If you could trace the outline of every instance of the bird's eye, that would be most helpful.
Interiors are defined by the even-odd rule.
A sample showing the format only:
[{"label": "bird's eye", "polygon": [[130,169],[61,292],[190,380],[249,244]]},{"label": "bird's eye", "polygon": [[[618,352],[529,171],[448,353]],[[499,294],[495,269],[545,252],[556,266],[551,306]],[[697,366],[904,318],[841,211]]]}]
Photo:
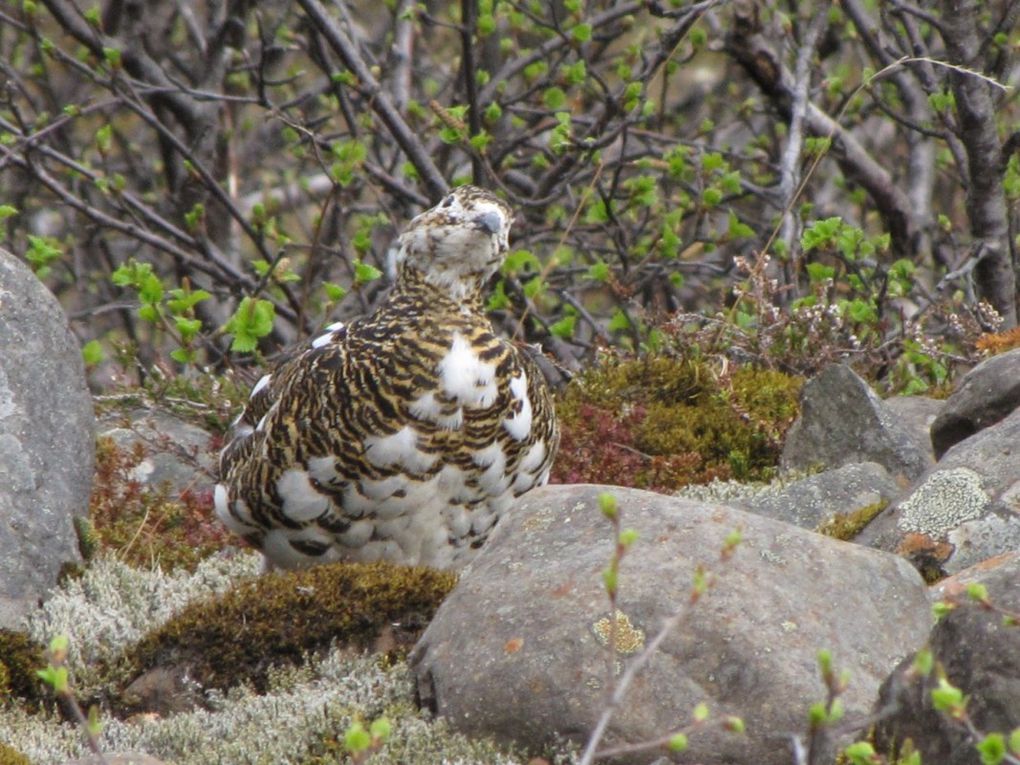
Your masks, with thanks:
[{"label": "bird's eye", "polygon": [[454,195],[450,195],[445,198],[441,204],[441,207],[445,208],[450,207],[453,203],[454,199]]}]

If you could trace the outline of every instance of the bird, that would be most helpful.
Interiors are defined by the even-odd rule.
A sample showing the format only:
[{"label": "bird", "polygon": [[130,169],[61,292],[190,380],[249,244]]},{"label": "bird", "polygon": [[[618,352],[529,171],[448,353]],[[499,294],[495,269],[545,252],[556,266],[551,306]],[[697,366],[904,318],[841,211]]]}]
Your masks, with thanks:
[{"label": "bird", "polygon": [[350,322],[331,324],[305,348],[258,379],[219,459],[220,476],[214,492],[215,513],[224,526],[263,553],[265,570],[306,568],[320,563],[381,561],[456,570],[471,561],[515,498],[547,482],[560,438],[551,392],[538,366],[524,350],[497,334],[484,312],[484,288],[506,257],[514,214],[507,202],[477,186],[460,186],[411,220],[397,241],[397,273],[393,289],[375,311]]}]

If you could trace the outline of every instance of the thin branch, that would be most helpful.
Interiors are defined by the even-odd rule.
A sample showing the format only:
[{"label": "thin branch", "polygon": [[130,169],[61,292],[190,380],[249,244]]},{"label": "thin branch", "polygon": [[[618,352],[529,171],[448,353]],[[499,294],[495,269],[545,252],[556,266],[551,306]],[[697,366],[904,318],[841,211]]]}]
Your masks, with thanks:
[{"label": "thin branch", "polygon": [[358,81],[353,87],[365,97],[414,166],[425,184],[432,198],[438,199],[446,193],[449,186],[422,143],[401,116],[385,91],[383,91],[359,52],[358,48],[317,0],[297,0],[348,70],[355,75]]}]

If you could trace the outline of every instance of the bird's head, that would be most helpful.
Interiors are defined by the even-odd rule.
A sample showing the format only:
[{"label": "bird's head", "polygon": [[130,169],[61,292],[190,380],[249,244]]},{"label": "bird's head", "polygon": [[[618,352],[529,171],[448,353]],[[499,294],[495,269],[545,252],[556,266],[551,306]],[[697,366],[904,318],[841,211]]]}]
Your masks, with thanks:
[{"label": "bird's head", "polygon": [[402,269],[410,267],[419,272],[426,281],[441,289],[448,289],[454,297],[461,298],[481,288],[500,266],[506,254],[513,215],[509,206],[490,192],[474,186],[461,186],[448,193],[438,204],[415,217],[400,238],[398,259]]}]

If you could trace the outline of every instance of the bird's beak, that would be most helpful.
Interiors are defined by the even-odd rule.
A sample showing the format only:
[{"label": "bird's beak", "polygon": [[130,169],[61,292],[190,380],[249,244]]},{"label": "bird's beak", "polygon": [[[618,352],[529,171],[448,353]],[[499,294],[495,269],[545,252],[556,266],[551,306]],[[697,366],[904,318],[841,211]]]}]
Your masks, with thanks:
[{"label": "bird's beak", "polygon": [[491,234],[495,234],[499,232],[504,224],[504,218],[500,213],[494,210],[490,210],[477,216],[474,221],[477,227]]}]

